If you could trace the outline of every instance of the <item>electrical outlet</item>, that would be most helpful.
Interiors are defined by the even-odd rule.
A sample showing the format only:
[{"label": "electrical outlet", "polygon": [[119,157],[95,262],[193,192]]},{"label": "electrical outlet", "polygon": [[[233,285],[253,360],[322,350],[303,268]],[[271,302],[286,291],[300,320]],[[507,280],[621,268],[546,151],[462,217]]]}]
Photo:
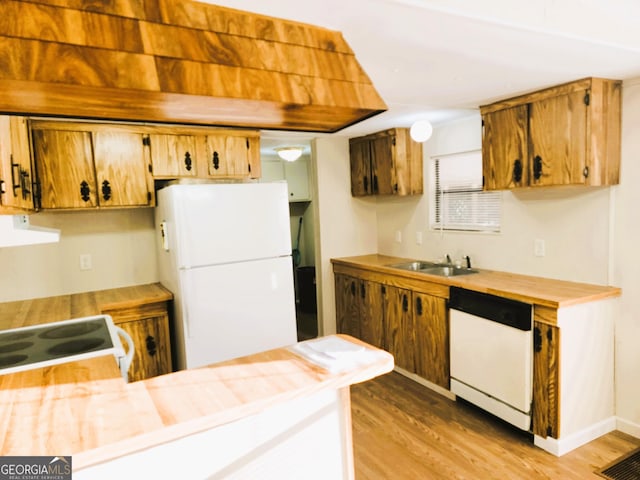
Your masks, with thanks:
[{"label": "electrical outlet", "polygon": [[92,268],[92,259],[91,254],[81,254],[79,258],[79,262],[80,270],[91,270]]},{"label": "electrical outlet", "polygon": [[395,233],[395,240],[397,243],[401,243],[402,241],[402,232],[399,230],[398,229]]},{"label": "electrical outlet", "polygon": [[537,257],[544,257],[546,253],[545,242],[543,239],[535,239],[534,242],[534,255]]},{"label": "electrical outlet", "polygon": [[423,241],[423,235],[421,231],[417,231],[416,234],[415,240],[417,245],[422,245]]}]

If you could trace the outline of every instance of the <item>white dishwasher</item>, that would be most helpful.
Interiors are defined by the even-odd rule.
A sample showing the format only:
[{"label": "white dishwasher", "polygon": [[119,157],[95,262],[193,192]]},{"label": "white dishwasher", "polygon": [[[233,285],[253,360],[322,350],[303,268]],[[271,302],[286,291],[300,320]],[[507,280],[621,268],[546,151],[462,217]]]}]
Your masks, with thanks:
[{"label": "white dishwasher", "polygon": [[525,431],[530,430],[531,416],[533,366],[532,309],[531,305],[500,297],[451,286],[449,303],[450,313],[450,358],[451,392]]}]

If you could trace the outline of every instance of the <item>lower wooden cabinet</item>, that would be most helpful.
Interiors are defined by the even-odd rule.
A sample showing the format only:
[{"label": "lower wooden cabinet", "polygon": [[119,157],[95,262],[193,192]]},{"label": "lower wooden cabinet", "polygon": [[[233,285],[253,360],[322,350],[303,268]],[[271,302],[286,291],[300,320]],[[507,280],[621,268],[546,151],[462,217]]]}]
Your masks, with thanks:
[{"label": "lower wooden cabinet", "polygon": [[166,302],[156,303],[122,309],[104,311],[101,313],[111,315],[115,324],[122,328],[132,337],[135,348],[134,356],[129,371],[129,381],[132,382],[172,372],[168,311]]},{"label": "lower wooden cabinet", "polygon": [[393,355],[396,366],[413,373],[415,369],[414,359],[416,355],[415,334],[412,311],[412,292],[406,289],[390,286],[385,286],[384,307],[384,313],[383,317],[385,336],[385,349]]},{"label": "lower wooden cabinet", "polygon": [[348,334],[387,351],[393,354],[396,366],[445,388],[449,388],[449,325],[445,298],[402,287],[345,274],[335,273],[336,295],[336,316],[338,333]]},{"label": "lower wooden cabinet", "polygon": [[450,385],[449,352],[449,325],[446,299],[439,297],[422,293],[413,292],[413,321],[415,336],[415,373],[433,383],[448,389]]},{"label": "lower wooden cabinet", "polygon": [[541,437],[559,438],[559,355],[559,348],[560,328],[537,321],[534,324],[534,367],[532,432]]}]

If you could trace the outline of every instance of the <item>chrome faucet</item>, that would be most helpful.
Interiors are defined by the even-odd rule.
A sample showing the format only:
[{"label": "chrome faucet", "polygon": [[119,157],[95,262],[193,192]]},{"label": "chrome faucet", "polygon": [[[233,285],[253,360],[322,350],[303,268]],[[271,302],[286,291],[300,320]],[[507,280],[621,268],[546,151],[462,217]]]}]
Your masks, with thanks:
[{"label": "chrome faucet", "polygon": [[448,265],[451,265],[452,263],[451,258],[449,254],[446,254],[446,261]]}]

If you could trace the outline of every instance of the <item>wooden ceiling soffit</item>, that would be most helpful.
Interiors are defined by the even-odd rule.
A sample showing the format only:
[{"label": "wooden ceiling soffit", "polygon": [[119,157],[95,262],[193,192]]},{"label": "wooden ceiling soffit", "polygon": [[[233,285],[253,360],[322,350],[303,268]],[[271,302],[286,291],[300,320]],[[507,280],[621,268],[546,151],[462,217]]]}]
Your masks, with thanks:
[{"label": "wooden ceiling soffit", "polygon": [[83,0],[2,0],[0,8],[0,112],[102,119],[214,125],[323,132],[334,132],[386,110],[386,106],[340,33],[322,28],[192,1],[166,0],[113,0],[106,2]]}]

